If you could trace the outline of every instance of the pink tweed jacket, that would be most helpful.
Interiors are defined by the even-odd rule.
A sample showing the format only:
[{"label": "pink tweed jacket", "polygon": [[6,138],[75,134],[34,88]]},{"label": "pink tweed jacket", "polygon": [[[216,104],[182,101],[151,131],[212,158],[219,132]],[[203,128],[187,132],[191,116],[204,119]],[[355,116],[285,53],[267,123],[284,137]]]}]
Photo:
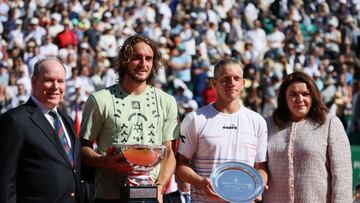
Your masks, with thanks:
[{"label": "pink tweed jacket", "polygon": [[270,173],[269,188],[264,194],[264,199],[266,203],[352,203],[352,177],[351,154],[349,142],[343,126],[338,117],[328,115],[325,124],[319,125],[311,120],[305,120],[298,122],[288,122],[287,126],[283,129],[279,129],[273,122],[272,118],[268,118],[268,165]]}]

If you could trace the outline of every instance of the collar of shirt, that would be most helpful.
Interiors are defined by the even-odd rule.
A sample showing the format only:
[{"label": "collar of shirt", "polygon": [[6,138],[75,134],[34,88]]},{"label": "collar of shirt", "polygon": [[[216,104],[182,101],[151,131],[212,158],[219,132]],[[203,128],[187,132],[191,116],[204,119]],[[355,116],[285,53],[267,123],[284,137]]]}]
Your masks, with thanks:
[{"label": "collar of shirt", "polygon": [[[35,97],[31,96],[31,98],[34,102],[40,109],[53,128],[55,128],[54,124],[54,120],[52,116],[49,113],[50,110],[54,110],[58,113],[56,106],[54,109],[49,109],[47,108],[36,99]],[[65,130],[65,135],[71,149],[72,146],[70,138],[68,134],[62,118],[61,119],[61,115],[60,117],[61,123]]]},{"label": "collar of shirt", "polygon": [[51,110],[54,110],[58,113],[56,106],[54,109],[49,109],[45,107],[42,103],[33,96],[31,96],[31,98],[34,102],[39,108],[42,112],[44,115],[49,114],[47,113]]}]

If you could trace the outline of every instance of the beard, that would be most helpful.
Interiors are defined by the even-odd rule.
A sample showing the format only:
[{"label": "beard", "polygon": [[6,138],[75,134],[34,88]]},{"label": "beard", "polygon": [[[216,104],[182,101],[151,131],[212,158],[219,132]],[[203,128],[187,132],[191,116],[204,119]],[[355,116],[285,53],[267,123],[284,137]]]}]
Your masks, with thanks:
[{"label": "beard", "polygon": [[132,80],[136,82],[141,83],[145,82],[150,78],[151,72],[149,73],[145,73],[147,74],[146,77],[138,77],[135,72],[135,71],[130,70],[128,67],[125,70],[125,76],[126,76]]}]

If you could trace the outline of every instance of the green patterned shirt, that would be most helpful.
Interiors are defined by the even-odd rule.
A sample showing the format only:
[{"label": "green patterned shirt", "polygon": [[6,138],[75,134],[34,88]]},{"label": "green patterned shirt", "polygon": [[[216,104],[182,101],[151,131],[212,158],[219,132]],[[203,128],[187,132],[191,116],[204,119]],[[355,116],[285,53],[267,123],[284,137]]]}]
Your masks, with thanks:
[{"label": "green patterned shirt", "polygon": [[[81,137],[87,140],[95,141],[97,145],[97,152],[101,154],[105,154],[108,148],[115,144],[133,144],[160,145],[165,141],[175,140],[178,136],[178,130],[175,130],[178,123],[178,112],[176,102],[174,98],[161,90],[148,85],[145,91],[139,95],[129,95],[118,83],[107,88],[94,93],[90,96],[86,102],[83,113],[83,119],[81,125]],[[119,187],[124,185],[126,174],[119,174],[107,169],[98,169],[96,172],[96,197],[106,199],[119,199]],[[158,166],[152,172],[152,176],[156,179],[158,176],[160,167]]]}]

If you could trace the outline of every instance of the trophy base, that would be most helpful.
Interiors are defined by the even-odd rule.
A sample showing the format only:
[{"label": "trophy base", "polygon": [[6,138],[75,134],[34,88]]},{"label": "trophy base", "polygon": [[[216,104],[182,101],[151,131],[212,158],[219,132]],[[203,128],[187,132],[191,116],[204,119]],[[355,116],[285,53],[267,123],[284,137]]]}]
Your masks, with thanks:
[{"label": "trophy base", "polygon": [[155,186],[128,186],[128,203],[158,203],[157,196],[157,187]]}]

